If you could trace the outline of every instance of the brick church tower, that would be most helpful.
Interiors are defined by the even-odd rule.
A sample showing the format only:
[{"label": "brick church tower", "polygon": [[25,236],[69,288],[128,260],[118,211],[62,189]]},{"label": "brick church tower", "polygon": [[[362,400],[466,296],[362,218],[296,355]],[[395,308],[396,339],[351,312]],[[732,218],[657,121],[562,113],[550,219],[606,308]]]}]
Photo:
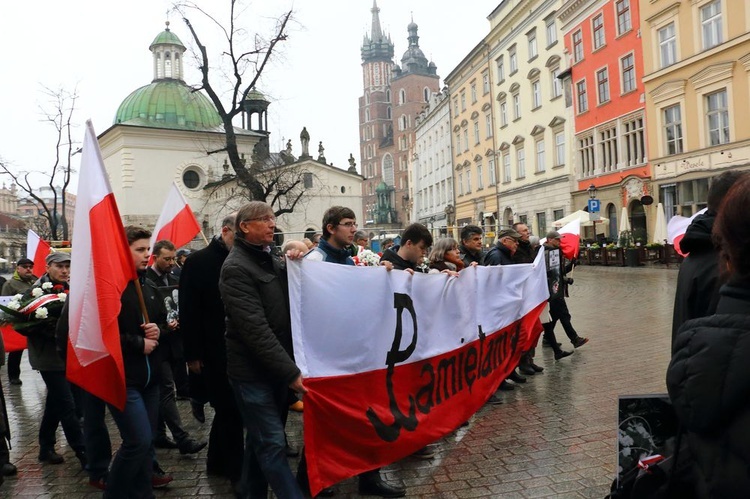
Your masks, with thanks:
[{"label": "brick church tower", "polygon": [[393,64],[394,46],[389,37],[382,32],[377,4],[374,0],[372,10],[372,27],[370,35],[365,35],[361,49],[364,93],[359,99],[360,149],[362,174],[365,179],[362,185],[363,209],[366,227],[395,228],[404,227],[410,223],[412,202],[409,198],[408,171],[415,134],[416,117],[426,105],[431,94],[439,91],[439,80],[434,63],[428,61],[419,47],[418,26],[412,21],[408,26],[408,47],[401,60],[401,66]]}]

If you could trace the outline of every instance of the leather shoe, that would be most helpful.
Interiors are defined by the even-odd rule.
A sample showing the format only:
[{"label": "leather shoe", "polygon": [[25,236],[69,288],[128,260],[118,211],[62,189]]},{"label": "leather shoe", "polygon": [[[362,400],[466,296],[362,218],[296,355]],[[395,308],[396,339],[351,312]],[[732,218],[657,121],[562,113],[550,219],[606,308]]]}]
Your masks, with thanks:
[{"label": "leather shoe", "polygon": [[515,383],[526,383],[527,379],[519,374],[514,370],[513,370],[507,379],[511,380]]},{"label": "leather shoe", "polygon": [[496,394],[494,394],[488,399],[487,403],[491,405],[498,405],[503,404],[503,399]]},{"label": "leather shoe", "polygon": [[17,467],[14,465],[10,463],[4,463],[0,468],[0,474],[3,476],[12,476],[17,474]]},{"label": "leather shoe", "polygon": [[589,339],[587,338],[581,337],[577,337],[572,343],[575,348],[578,348],[588,343]]},{"label": "leather shoe", "polygon": [[[297,477],[297,481],[303,493],[306,497],[311,495],[309,487],[309,483],[298,474]],[[333,497],[337,491],[332,487],[328,487],[321,490],[315,497]]]},{"label": "leather shoe", "polygon": [[532,362],[530,365],[533,370],[537,373],[540,373],[544,371],[544,368]]},{"label": "leather shoe", "polygon": [[14,385],[19,386],[23,384],[22,380],[19,379],[21,378],[13,378],[9,380],[10,385]]},{"label": "leather shoe", "polygon": [[154,439],[154,447],[162,449],[174,449],[178,448],[178,444],[176,442],[165,436],[159,436]]},{"label": "leather shoe", "polygon": [[37,459],[41,462],[52,464],[61,464],[64,462],[64,458],[53,450],[41,452],[40,453]]},{"label": "leather shoe", "polygon": [[186,455],[187,454],[194,454],[200,451],[207,446],[207,442],[199,442],[193,439],[189,438],[179,443],[178,446],[180,454]]},{"label": "leather shoe", "polygon": [[191,401],[191,412],[194,418],[200,423],[205,423],[205,416],[204,405],[193,401]]},{"label": "leather shoe", "polygon": [[555,353],[554,358],[555,356],[555,360],[560,360],[564,358],[573,354],[573,352],[571,351],[566,351],[560,350],[559,352]]},{"label": "leather shoe", "polygon": [[426,446],[413,453],[412,456],[418,459],[429,460],[435,458],[435,453],[433,448]]},{"label": "leather shoe", "polygon": [[504,391],[511,391],[515,389],[515,386],[507,381],[508,380],[503,380],[499,386],[499,390]]},{"label": "leather shoe", "polygon": [[521,374],[529,376],[534,376],[537,372],[532,366],[528,364],[524,364],[524,365],[519,366],[518,370],[519,370]]},{"label": "leather shoe", "polygon": [[387,498],[395,498],[404,497],[406,494],[406,488],[399,486],[391,485],[384,481],[379,475],[377,478],[372,478],[364,479],[360,478],[359,483],[359,493],[362,495],[374,495]]}]

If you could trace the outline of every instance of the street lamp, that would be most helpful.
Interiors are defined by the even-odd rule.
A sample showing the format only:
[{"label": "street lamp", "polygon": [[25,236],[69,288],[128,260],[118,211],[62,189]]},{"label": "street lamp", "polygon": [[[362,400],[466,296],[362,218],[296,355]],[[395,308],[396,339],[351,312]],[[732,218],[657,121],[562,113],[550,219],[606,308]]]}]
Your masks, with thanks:
[{"label": "street lamp", "polygon": [[591,184],[588,188],[587,190],[589,194],[590,199],[594,199],[596,198],[597,190],[596,186],[593,184]]}]

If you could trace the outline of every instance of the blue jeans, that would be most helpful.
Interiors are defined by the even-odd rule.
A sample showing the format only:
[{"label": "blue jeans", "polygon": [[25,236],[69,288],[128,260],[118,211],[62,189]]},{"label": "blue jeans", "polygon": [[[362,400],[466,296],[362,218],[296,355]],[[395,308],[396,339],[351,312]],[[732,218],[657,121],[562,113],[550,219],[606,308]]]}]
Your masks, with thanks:
[{"label": "blue jeans", "polygon": [[83,429],[84,442],[86,450],[87,464],[86,469],[90,480],[97,481],[102,478],[106,477],[112,456],[111,442],[108,430],[105,422],[106,404],[103,400],[88,392],[82,390],[82,402],[84,418]]},{"label": "blue jeans", "polygon": [[105,494],[106,498],[148,499],[154,497],[151,484],[153,465],[152,441],[156,430],[159,402],[159,384],[152,384],[142,389],[128,387],[126,404],[123,412],[110,405],[110,411],[120,432],[122,443],[113,460],[110,470]]},{"label": "blue jeans", "polygon": [[285,451],[285,437],[283,419],[283,412],[286,408],[287,396],[287,387],[282,384],[277,386],[262,382],[247,382],[230,379],[239,410],[242,416],[246,437],[239,497],[250,499],[266,499],[268,484],[279,499],[302,499],[304,496],[288,463]]}]

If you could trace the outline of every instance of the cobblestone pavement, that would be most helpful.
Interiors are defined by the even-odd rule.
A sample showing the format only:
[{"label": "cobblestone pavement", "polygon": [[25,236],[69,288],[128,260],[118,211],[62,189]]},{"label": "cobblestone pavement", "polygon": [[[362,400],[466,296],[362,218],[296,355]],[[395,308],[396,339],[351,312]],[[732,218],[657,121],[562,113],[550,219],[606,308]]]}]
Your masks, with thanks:
[{"label": "cobblestone pavement", "polygon": [[[618,395],[665,392],[664,374],[668,363],[672,305],[677,269],[578,267],[573,274],[575,280],[568,302],[577,331],[591,341],[572,356],[556,363],[549,348],[537,348],[537,362],[547,369],[513,392],[504,392],[505,405],[483,407],[472,419],[470,425],[436,443],[437,457],[430,462],[409,458],[383,469],[386,479],[406,484],[409,497],[450,498],[490,497],[507,499],[545,497],[566,498],[605,497],[616,467],[616,403]],[[102,496],[99,491],[90,487],[60,429],[57,448],[67,461],[60,466],[38,464],[37,434],[45,388],[39,374],[31,370],[24,355],[22,386],[8,386],[5,368],[1,370],[13,435],[11,461],[19,467],[18,477],[9,477],[0,488],[1,497],[63,497],[71,499]],[[205,450],[195,456],[181,456],[177,450],[157,450],[160,464],[176,478],[169,488],[157,491],[157,497],[232,497],[229,484],[205,473]],[[209,422],[201,425],[190,416],[189,402],[178,402],[185,426],[195,438],[208,439]],[[293,445],[301,444],[301,415],[292,413],[288,432]],[[356,480],[350,479],[337,486],[337,497],[356,497]],[[570,346],[559,325],[556,332],[567,350]],[[113,440],[117,443],[117,431],[112,429]],[[207,418],[213,414],[207,406]]]}]

